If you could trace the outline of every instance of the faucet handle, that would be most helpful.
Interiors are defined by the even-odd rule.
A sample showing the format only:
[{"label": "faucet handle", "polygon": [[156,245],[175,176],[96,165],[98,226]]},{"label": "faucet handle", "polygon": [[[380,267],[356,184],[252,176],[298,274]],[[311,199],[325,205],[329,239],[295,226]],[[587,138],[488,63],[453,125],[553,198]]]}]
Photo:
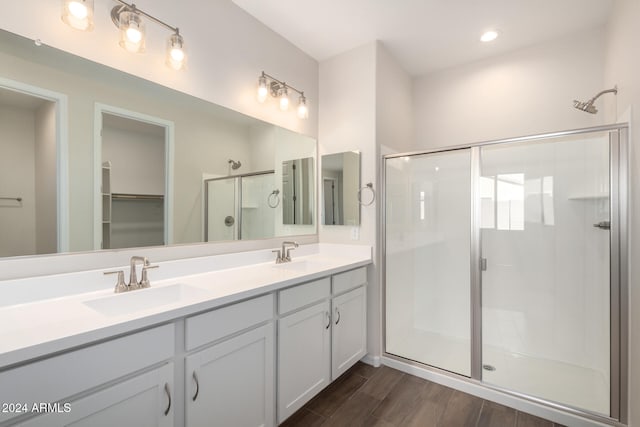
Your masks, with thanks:
[{"label": "faucet handle", "polygon": [[297,248],[297,244],[295,247],[290,247],[286,249],[286,253],[285,260],[287,261],[291,261],[291,257],[290,254],[291,250],[293,250]]},{"label": "faucet handle", "polygon": [[270,252],[276,253],[276,264],[279,264],[283,262],[282,254],[281,250],[277,249],[273,250]]},{"label": "faucet handle", "polygon": [[141,279],[139,285],[138,283],[139,288],[148,288],[151,286],[150,282],[148,278],[147,270],[150,269],[159,268],[159,266],[157,265],[146,265],[142,268]]},{"label": "faucet handle", "polygon": [[117,283],[115,286],[114,292],[116,293],[120,293],[125,292],[129,290],[129,288],[125,282],[124,277],[124,271],[122,270],[119,270],[115,271],[110,271],[102,273],[105,275],[117,274]]}]

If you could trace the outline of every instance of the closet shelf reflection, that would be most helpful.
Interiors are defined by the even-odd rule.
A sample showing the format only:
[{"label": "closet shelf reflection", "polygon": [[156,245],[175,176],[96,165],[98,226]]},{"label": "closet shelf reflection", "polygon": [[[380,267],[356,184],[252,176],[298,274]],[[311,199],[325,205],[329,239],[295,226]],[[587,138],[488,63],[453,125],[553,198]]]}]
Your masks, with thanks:
[{"label": "closet shelf reflection", "polygon": [[136,194],[122,193],[114,193],[111,195],[113,200],[163,200],[165,196],[161,195]]}]

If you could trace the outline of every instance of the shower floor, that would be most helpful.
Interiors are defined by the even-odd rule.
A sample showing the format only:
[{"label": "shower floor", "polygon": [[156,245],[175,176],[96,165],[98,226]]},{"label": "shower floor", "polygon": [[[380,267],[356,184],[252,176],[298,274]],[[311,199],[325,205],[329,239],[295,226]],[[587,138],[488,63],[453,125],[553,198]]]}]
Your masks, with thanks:
[{"label": "shower floor", "polygon": [[[604,373],[591,369],[558,361],[537,358],[510,352],[498,347],[483,346],[483,363],[495,367],[494,371],[482,370],[483,382],[513,391],[606,415],[610,414],[609,399],[609,382]],[[469,340],[447,336],[423,330],[414,330],[401,336],[396,333],[387,333],[387,353],[468,376],[470,371],[470,345]]]}]

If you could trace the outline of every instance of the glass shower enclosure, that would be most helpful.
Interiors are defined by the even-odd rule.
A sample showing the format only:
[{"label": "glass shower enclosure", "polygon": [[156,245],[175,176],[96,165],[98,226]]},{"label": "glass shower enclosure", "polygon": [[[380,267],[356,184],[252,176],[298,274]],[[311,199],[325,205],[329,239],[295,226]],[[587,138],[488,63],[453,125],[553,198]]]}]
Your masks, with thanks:
[{"label": "glass shower enclosure", "polygon": [[260,172],[205,180],[204,185],[205,202],[204,223],[204,236],[206,242],[232,240],[269,238],[275,236],[275,209],[280,201],[280,192],[276,189],[274,171]]},{"label": "glass shower enclosure", "polygon": [[596,418],[620,419],[625,412],[623,397],[626,362],[622,349],[626,325],[626,159],[627,126],[619,125],[512,139],[406,155],[387,155],[384,160],[384,196],[385,354],[473,379],[495,389]]}]

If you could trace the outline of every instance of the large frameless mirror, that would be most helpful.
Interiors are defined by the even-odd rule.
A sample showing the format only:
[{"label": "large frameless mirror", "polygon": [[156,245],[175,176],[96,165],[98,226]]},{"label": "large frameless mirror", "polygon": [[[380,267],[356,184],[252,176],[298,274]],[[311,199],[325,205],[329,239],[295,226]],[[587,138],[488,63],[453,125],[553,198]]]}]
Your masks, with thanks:
[{"label": "large frameless mirror", "polygon": [[[0,256],[18,256],[197,242],[315,234],[314,205],[316,142],[314,138],[299,134],[47,46],[35,46],[31,40],[0,30],[0,146],[2,150],[0,184],[0,203]],[[211,180],[241,176],[243,192],[236,194],[236,211],[222,215],[222,222],[208,209],[207,202],[226,197],[226,193],[215,193],[221,184]],[[283,182],[283,165],[286,161],[297,165],[296,180]],[[236,228],[244,223],[244,231],[227,226],[224,219],[231,215]],[[254,175],[270,170],[273,183],[264,176]],[[294,183],[296,202],[288,195]]]}]

